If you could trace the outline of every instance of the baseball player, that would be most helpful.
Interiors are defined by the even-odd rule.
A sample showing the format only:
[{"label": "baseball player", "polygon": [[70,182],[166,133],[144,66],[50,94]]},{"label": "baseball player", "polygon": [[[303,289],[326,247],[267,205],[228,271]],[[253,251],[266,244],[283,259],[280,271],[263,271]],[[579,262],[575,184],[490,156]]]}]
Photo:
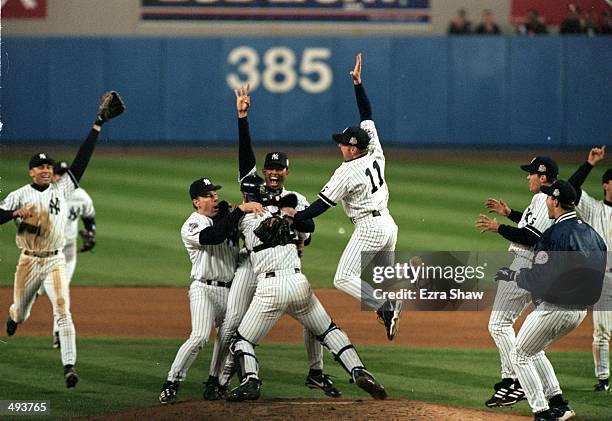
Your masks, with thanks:
[{"label": "baseball player", "polygon": [[[506,239],[510,241],[509,251],[515,256],[509,268],[516,270],[530,267],[533,257],[533,247],[541,237],[541,233],[552,225],[546,205],[546,195],[540,191],[543,186],[548,186],[557,179],[558,167],[555,161],[548,157],[540,156],[532,159],[530,163],[519,167],[528,173],[527,180],[529,189],[534,195],[529,206],[522,213],[512,209],[502,200],[489,198],[484,205],[491,211],[506,217],[517,224],[517,227],[501,224],[496,220],[482,214],[474,225],[483,232],[496,232]],[[499,281],[488,327],[489,331],[499,351],[501,366],[501,381],[495,384],[493,396],[484,403],[487,407],[511,406],[526,397],[514,370],[510,354],[515,347],[516,337],[513,325],[531,302],[529,293],[512,282]],[[542,365],[542,370],[546,370],[548,366],[537,355],[535,364]]]},{"label": "baseball player", "polygon": [[[254,297],[232,341],[231,350],[241,382],[239,386],[229,392],[226,399],[230,401],[256,400],[260,397],[261,381],[258,376],[258,364],[254,348],[284,313],[288,313],[316,335],[317,339],[331,351],[335,358],[351,376],[356,384],[376,399],[385,399],[387,395],[384,389],[365,368],[356,350],[344,332],[335,325],[313,292],[308,281],[301,271],[301,262],[297,252],[298,232],[308,232],[308,225],[313,226],[312,221],[293,222],[291,218],[295,213],[298,198],[293,195],[294,203],[272,205],[266,206],[264,215],[246,215],[240,223],[240,229],[245,237],[245,244],[250,253],[250,259],[257,278],[257,285]],[[258,195],[261,189],[251,190],[250,186],[257,183],[258,178],[263,189],[263,180],[256,176],[251,176],[244,179],[241,188],[246,200],[262,200]]]},{"label": "baseball player", "polygon": [[[205,399],[214,400],[221,399],[233,372],[233,358],[227,358],[226,365],[222,372],[222,365],[229,353],[229,345],[253,298],[258,283],[249,258],[241,258],[229,295],[226,316],[220,331],[221,350],[218,356],[219,360],[214,362],[217,368],[210,375],[205,387],[204,395]],[[249,85],[236,90],[239,136],[239,181],[243,182],[247,177],[253,176],[257,174],[256,160],[251,141],[248,119],[248,110],[250,106]],[[271,152],[266,155],[263,171],[265,179],[265,190],[270,197],[284,197],[293,193],[298,199],[297,209],[303,209],[309,205],[304,196],[296,192],[290,191],[285,188],[285,181],[289,173],[289,161],[287,155],[282,152]],[[304,328],[303,335],[309,363],[309,372],[304,383],[309,388],[322,390],[327,396],[336,397],[341,396],[341,392],[335,387],[330,377],[323,372],[323,357],[322,346],[313,333]],[[299,249],[303,250],[304,242],[309,241],[309,232],[300,233]],[[307,230],[314,231],[314,222]]]},{"label": "baseball player", "polygon": [[[70,196],[68,206],[68,220],[66,224],[65,233],[66,244],[62,250],[64,254],[66,262],[66,276],[69,286],[76,267],[77,255],[77,236],[80,234],[83,239],[83,245],[78,252],[86,252],[92,249],[95,245],[95,236],[96,232],[95,219],[95,211],[92,200],[88,193],[82,187],[78,187]],[[64,161],[54,163],[54,168],[53,181],[56,182],[68,171],[69,167],[68,163]],[[57,320],[54,319],[52,335],[52,344],[53,348],[60,348]],[[45,287],[43,282],[37,293],[40,296],[45,294]],[[79,232],[78,228],[79,216],[82,221],[85,229]]]},{"label": "baseball player", "polygon": [[[200,351],[206,344],[214,325],[220,326],[224,318],[228,295],[238,260],[238,240],[236,230],[240,218],[246,213],[263,212],[262,205],[256,202],[244,203],[229,212],[226,201],[224,206],[220,206],[217,193],[221,186],[214,184],[209,178],[201,178],[191,183],[189,191],[193,206],[195,210],[184,223],[181,229],[181,238],[192,262],[191,281],[189,295],[192,329],[190,336],[179,349],[167,376],[167,380],[162,386],[159,398],[161,404],[175,403],[180,383],[185,379],[188,370],[197,357]],[[219,348],[219,337],[216,338],[213,353],[217,353]]]},{"label": "baseball player", "polygon": [[103,95],[97,118],[86,139],[79,149],[71,167],[56,183],[52,183],[54,161],[46,153],[39,153],[32,156],[29,162],[29,175],[33,182],[12,192],[0,202],[0,225],[14,219],[17,228],[16,242],[21,251],[15,275],[13,303],[10,307],[6,327],[7,336],[14,335],[19,324],[28,319],[37,292],[43,282],[52,305],[54,317],[57,321],[65,383],[68,388],[75,387],[79,379],[74,367],[76,360],[76,334],[70,311],[70,298],[67,278],[65,271],[65,257],[63,252],[69,197],[78,187],[78,183],[85,171],[98,139],[102,124],[122,113],[124,109],[123,100],[114,92]]},{"label": "baseball player", "polygon": [[604,193],[604,200],[599,202],[581,189],[582,184],[594,166],[605,157],[605,145],[600,148],[592,148],[586,161],[568,180],[577,191],[577,208],[582,219],[593,227],[604,240],[608,248],[608,256],[607,267],[601,299],[593,306],[593,321],[594,325],[593,342],[593,352],[595,371],[598,382],[594,386],[594,392],[606,392],[610,390],[609,379],[610,372],[609,363],[609,343],[612,330],[612,255],[610,251],[612,247],[612,168],[607,169],[602,177],[602,186]]},{"label": "baseball player", "polygon": [[[515,270],[503,268],[496,273],[496,279],[505,282],[515,282],[519,287],[528,291],[536,307],[527,317],[517,335],[515,346],[511,357],[516,373],[537,421],[564,420],[575,418],[575,413],[564,398],[557,378],[544,352],[547,347],[575,329],[585,319],[587,306],[594,304],[600,297],[606,265],[606,244],[592,227],[576,218],[575,206],[576,192],[569,182],[558,180],[550,186],[542,186],[540,191],[548,196],[546,202],[549,217],[554,220],[554,224],[542,234],[535,246],[532,267]],[[535,364],[536,355],[546,364]],[[547,366],[547,370],[541,370],[542,366]]]},{"label": "baseball player", "polygon": [[372,286],[361,280],[361,271],[374,257],[375,252],[394,252],[396,243],[398,228],[388,210],[387,206],[389,194],[385,178],[385,159],[372,116],[371,107],[361,81],[361,52],[356,57],[356,63],[351,73],[361,122],[359,127],[349,127],[341,133],[331,136],[338,144],[344,161],[318,195],[318,199],[306,209],[296,214],[295,221],[314,218],[341,201],[346,214],[355,225],[355,229],[340,259],[334,279],[335,287],[360,300],[369,307],[377,310],[378,317],[385,326],[388,339],[392,341],[398,330],[402,301],[393,303],[375,298]]}]

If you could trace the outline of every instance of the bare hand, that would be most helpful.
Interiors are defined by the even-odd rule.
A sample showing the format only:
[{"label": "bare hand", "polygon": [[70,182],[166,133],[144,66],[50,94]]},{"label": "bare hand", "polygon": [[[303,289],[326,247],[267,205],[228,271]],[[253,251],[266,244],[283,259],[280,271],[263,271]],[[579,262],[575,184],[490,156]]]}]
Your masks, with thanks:
[{"label": "bare hand", "polygon": [[237,206],[245,213],[253,213],[257,215],[257,216],[261,216],[266,212],[260,202],[247,202]]},{"label": "bare hand", "polygon": [[350,75],[352,76],[354,85],[358,85],[361,84],[361,53],[357,53],[356,60],[354,68],[351,72],[350,70]]},{"label": "bare hand", "polygon": [[605,150],[606,146],[604,145],[600,148],[595,147],[590,150],[587,162],[593,166],[594,166],[600,161],[604,159],[605,155]]},{"label": "bare hand", "polygon": [[24,219],[28,218],[33,215],[33,214],[29,208],[22,208],[15,210],[13,213],[13,217],[16,218],[20,218]]},{"label": "bare hand", "polygon": [[289,216],[289,217],[293,218],[296,213],[297,213],[295,209],[290,207],[282,207],[281,210],[283,212]]},{"label": "bare hand", "polygon": [[476,228],[480,229],[480,233],[489,232],[497,232],[500,224],[495,218],[491,219],[486,215],[481,214],[474,224]]},{"label": "bare hand", "polygon": [[234,91],[237,99],[236,101],[236,105],[239,118],[246,117],[248,114],[248,110],[250,106],[250,95],[249,97],[250,83]]},{"label": "bare hand", "polygon": [[485,202],[485,208],[489,209],[489,213],[494,212],[506,217],[510,215],[511,210],[507,203],[500,199],[488,198]]}]

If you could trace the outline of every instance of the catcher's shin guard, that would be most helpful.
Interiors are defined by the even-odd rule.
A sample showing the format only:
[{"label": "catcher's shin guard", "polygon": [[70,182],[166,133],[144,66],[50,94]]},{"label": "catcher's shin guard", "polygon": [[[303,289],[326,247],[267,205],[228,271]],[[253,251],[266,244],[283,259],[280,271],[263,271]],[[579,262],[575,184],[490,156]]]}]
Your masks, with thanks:
[{"label": "catcher's shin guard", "polygon": [[258,371],[258,364],[254,349],[254,345],[241,336],[239,333],[236,333],[230,347],[230,351],[233,356],[235,368],[242,383],[248,376],[253,376],[257,377]]},{"label": "catcher's shin guard", "polygon": [[327,330],[320,335],[317,335],[317,339],[322,342],[325,347],[334,355],[334,358],[350,375],[355,367],[363,367],[363,364],[355,348],[345,333],[332,321]]}]

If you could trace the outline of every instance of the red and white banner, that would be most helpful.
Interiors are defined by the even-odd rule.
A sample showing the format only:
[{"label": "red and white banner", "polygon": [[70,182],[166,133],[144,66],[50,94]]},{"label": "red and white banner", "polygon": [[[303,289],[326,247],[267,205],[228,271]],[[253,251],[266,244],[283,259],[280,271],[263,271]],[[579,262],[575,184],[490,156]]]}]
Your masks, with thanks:
[{"label": "red and white banner", "polygon": [[45,19],[47,15],[47,0],[1,0],[1,6],[0,15],[2,19]]}]

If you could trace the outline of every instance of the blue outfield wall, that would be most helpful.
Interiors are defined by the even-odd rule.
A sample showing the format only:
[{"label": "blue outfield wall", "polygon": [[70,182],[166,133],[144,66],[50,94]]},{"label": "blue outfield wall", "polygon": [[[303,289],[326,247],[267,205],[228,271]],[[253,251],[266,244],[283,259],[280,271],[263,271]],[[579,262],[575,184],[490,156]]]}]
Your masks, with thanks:
[{"label": "blue outfield wall", "polygon": [[358,51],[363,52],[363,77],[382,141],[402,145],[464,146],[479,145],[490,147],[519,146],[581,147],[609,143],[612,132],[612,37],[481,37],[339,38],[43,38],[2,36],[1,43],[1,143],[7,145],[81,142],[94,116],[100,94],[113,88],[121,93],[127,103],[127,112],[105,129],[104,135],[121,144],[218,144],[234,142],[237,136],[234,87],[249,82],[256,87],[252,93],[251,130],[255,141],[325,144],[333,133],[359,121],[349,72]]}]

